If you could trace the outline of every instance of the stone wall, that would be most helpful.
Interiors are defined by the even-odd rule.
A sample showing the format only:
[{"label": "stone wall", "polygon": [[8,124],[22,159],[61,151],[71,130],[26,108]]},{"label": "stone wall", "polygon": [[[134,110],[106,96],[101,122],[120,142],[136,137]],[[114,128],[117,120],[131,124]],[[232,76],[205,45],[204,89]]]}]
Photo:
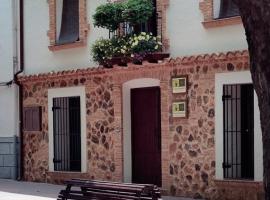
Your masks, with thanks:
[{"label": "stone wall", "polygon": [[[227,186],[234,182],[228,181],[224,184],[218,184],[215,180],[215,112],[214,108],[215,100],[215,73],[249,70],[248,53],[244,51],[217,55],[216,54],[182,58],[168,60],[160,64],[143,63],[143,66],[130,65],[124,69],[116,66],[112,69],[104,69],[100,68],[36,75],[20,78],[24,91],[24,106],[37,105],[42,106],[42,132],[24,132],[24,176],[26,180],[31,181],[54,182],[58,183],[68,178],[77,177],[123,181],[123,140],[122,93],[122,85],[127,81],[140,78],[152,78],[160,80],[161,96],[162,164],[162,190],[170,195],[217,199],[243,199],[245,185],[240,185],[232,191]],[[88,168],[87,173],[66,173],[48,172],[48,121],[47,94],[49,88],[65,87],[83,85],[86,89],[87,140]],[[188,75],[188,93],[184,95],[172,94],[171,77],[178,75]],[[188,119],[172,118],[171,105],[174,100],[188,99]],[[262,192],[262,186],[255,182],[250,182],[249,185],[255,185],[254,194],[250,199],[260,199]],[[229,198],[224,194],[231,194]]]}]

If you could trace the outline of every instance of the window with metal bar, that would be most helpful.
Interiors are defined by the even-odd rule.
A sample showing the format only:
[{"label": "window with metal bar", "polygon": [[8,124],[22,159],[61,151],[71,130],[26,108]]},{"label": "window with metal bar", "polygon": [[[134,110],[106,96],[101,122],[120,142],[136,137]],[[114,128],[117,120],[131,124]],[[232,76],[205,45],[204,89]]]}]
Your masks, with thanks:
[{"label": "window with metal bar", "polygon": [[54,164],[54,171],[81,171],[81,129],[80,106],[80,97],[75,97],[65,97],[53,98],[53,105],[52,109],[53,113],[53,127],[54,149],[54,158],[53,160]]},{"label": "window with metal bar", "polygon": [[158,15],[157,10],[156,8],[157,4],[156,0],[152,0],[153,6],[154,6],[154,10],[152,15],[148,20],[146,23],[142,23],[135,26],[134,28],[134,32],[137,33],[144,32],[151,33],[155,36],[157,36],[157,25]]},{"label": "window with metal bar", "polygon": [[234,0],[220,0],[220,10],[218,18],[226,18],[230,17],[239,16],[239,10],[237,6],[233,1]]},{"label": "window with metal bar", "polygon": [[252,84],[236,84],[232,85],[224,85],[223,88],[223,133],[224,137],[223,146],[223,158],[224,156],[223,162],[224,178],[231,179],[254,179],[254,92]]}]

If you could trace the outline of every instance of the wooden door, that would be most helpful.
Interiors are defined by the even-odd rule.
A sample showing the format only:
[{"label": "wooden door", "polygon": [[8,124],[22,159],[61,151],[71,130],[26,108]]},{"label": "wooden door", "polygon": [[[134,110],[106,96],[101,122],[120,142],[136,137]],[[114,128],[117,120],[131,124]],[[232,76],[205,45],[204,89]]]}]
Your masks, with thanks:
[{"label": "wooden door", "polygon": [[160,87],[150,87],[148,88],[137,88],[131,90],[131,119],[132,141],[132,181],[135,183],[149,184],[153,184],[161,186],[161,143],[160,106]]}]

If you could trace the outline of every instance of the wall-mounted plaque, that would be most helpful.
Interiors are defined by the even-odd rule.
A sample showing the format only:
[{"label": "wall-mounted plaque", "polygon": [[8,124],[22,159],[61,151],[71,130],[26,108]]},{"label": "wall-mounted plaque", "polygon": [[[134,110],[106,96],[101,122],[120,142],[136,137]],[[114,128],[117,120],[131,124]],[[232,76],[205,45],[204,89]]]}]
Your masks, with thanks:
[{"label": "wall-mounted plaque", "polygon": [[182,75],[184,76],[173,77],[172,80],[172,89],[173,93],[186,93],[187,91],[187,85],[188,81],[187,79],[187,75]]},{"label": "wall-mounted plaque", "polygon": [[182,101],[174,102],[172,106],[172,111],[173,117],[182,118],[186,118],[187,116],[187,101],[185,100]]}]

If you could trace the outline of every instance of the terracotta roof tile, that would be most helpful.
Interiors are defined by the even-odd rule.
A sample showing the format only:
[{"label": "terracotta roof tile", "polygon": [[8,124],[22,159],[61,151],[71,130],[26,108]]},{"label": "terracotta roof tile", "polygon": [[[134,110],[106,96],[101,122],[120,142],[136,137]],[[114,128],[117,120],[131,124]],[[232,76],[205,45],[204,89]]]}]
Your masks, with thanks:
[{"label": "terracotta roof tile", "polygon": [[[112,68],[108,69],[101,66],[89,68],[81,69],[74,69],[70,70],[58,71],[57,72],[53,71],[45,73],[36,74],[24,75],[19,76],[19,80],[20,82],[24,82],[32,80],[37,80],[51,78],[59,78],[59,76],[63,76],[84,75],[102,75],[108,73],[123,71],[123,69],[129,70],[133,70],[135,69],[137,70],[143,68],[140,66],[135,65],[131,63],[126,67],[122,67],[114,66],[114,68]],[[173,58],[169,58],[165,59],[162,63],[155,64],[144,62],[144,65],[146,69],[151,68],[159,66],[162,67],[167,66],[171,66],[184,64],[188,64],[194,62],[206,62],[210,60],[217,60],[232,59],[242,57],[248,57],[249,55],[248,51],[246,50],[242,50],[244,51],[231,51],[226,53],[222,53],[216,54],[217,53],[208,54],[204,54],[193,56],[189,56]]]}]

